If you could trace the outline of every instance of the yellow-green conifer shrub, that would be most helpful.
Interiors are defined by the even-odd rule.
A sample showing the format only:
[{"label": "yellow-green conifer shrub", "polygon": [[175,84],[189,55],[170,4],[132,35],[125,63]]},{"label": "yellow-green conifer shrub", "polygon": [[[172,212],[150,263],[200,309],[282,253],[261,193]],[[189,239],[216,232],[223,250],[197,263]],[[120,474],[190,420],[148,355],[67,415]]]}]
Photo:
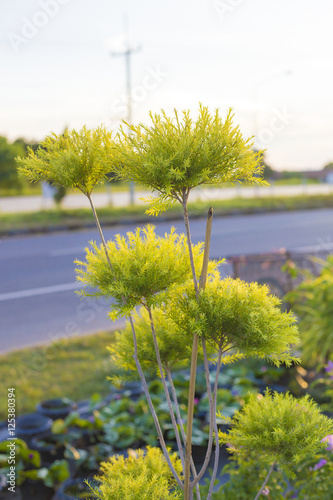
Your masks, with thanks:
[{"label": "yellow-green conifer shrub", "polygon": [[19,174],[33,182],[45,181],[68,188],[77,188],[89,197],[95,185],[105,181],[107,175],[111,169],[110,165],[113,143],[112,134],[102,127],[91,130],[84,126],[81,130],[67,130],[62,134],[58,135],[54,133],[43,140],[35,153],[31,148],[27,157],[17,159]]},{"label": "yellow-green conifer shrub", "polygon": [[[163,237],[156,236],[154,226],[148,225],[144,229],[137,229],[136,233],[128,232],[126,236],[116,235],[115,240],[107,241],[107,250],[111,266],[105,256],[104,248],[93,244],[87,250],[85,262],[77,261],[77,279],[87,285],[93,287],[96,291],[82,293],[87,295],[113,297],[115,301],[110,305],[112,312],[110,317],[115,318],[130,314],[135,307],[141,305],[150,307],[161,302],[162,298],[160,294],[174,284],[181,283],[190,278],[191,271],[185,235],[176,235],[174,229]],[[203,245],[200,243],[193,248],[195,262],[197,271],[201,268],[203,256]],[[210,266],[210,272],[213,272],[219,262],[212,262]]]},{"label": "yellow-green conifer shrub", "polygon": [[333,352],[333,330],[332,326],[333,308],[333,255],[328,255],[326,261],[321,262],[322,266],[319,276],[315,276],[309,273],[305,273],[305,279],[293,290],[287,294],[286,299],[292,306],[299,317],[299,326],[301,341],[302,362],[311,366],[322,365],[327,363],[332,356]]},{"label": "yellow-green conifer shrub", "polygon": [[265,395],[260,397],[251,395],[249,400],[240,411],[236,412],[232,420],[232,427],[229,433],[219,432],[220,445],[227,443],[230,450],[236,453],[245,453],[253,452],[261,456],[266,456],[272,463],[276,463],[294,475],[290,468],[309,456],[313,456],[321,449],[325,448],[328,443],[322,442],[323,438],[333,432],[333,421],[322,414],[318,405],[307,395],[301,398],[296,399],[288,393],[281,394],[276,392],[272,393],[267,389]]},{"label": "yellow-green conifer shrub", "polygon": [[[128,458],[114,457],[103,465],[103,474],[95,495],[102,500],[180,500],[184,494],[178,489],[183,485],[185,499],[190,500],[196,479],[190,480],[191,447],[198,345],[199,336],[206,354],[206,339],[218,353],[217,370],[213,393],[210,397],[210,429],[207,459],[199,475],[203,475],[209,462],[216,425],[216,391],[222,354],[234,348],[240,356],[253,354],[266,357],[276,363],[297,361],[290,352],[298,337],[292,314],[281,313],[279,300],[270,295],[267,287],[231,279],[221,280],[217,271],[218,262],[209,263],[207,284],[205,289],[207,261],[203,264],[203,244],[192,246],[187,204],[191,189],[197,186],[243,181],[262,184],[260,154],[253,151],[251,140],[245,140],[232,122],[231,112],[223,121],[218,111],[212,114],[201,105],[198,118],[193,122],[188,111],[168,117],[163,111],[160,115],[151,115],[152,126],[132,126],[129,133],[122,132],[115,141],[104,129],[74,131],[48,137],[38,151],[19,161],[21,174],[34,181],[44,180],[70,188],[79,188],[89,199],[102,240],[101,248],[94,243],[87,250],[85,262],[78,262],[78,280],[93,290],[85,289],[83,295],[111,297],[111,317],[128,316],[140,305],[146,311],[131,325],[132,341],[127,330],[119,343],[119,361],[129,369],[134,368],[133,345],[138,343],[135,361],[155,424],[164,457],[159,449],[148,449],[146,455],[139,451]],[[156,236],[152,225],[123,237],[119,235],[112,241],[105,241],[91,197],[91,192],[95,184],[103,180],[111,168],[123,179],[138,182],[156,191],[158,198],[150,213],[155,214],[175,201],[182,203],[187,238],[173,231],[163,237]],[[139,359],[147,370],[156,370],[156,356],[180,456],[186,441],[183,484],[183,466],[174,453],[169,456]],[[193,341],[186,431],[178,425],[172,409],[179,410],[176,400],[172,403],[163,370],[173,382],[169,371],[188,358],[187,347],[192,336]],[[266,447],[268,440],[266,435],[260,445],[267,453],[279,451],[278,460],[286,459],[276,442],[276,449]],[[208,214],[206,236],[206,256],[208,260],[212,213],[211,209]],[[285,436],[285,425],[276,418],[273,434]],[[284,400],[284,414],[293,413],[293,401]],[[248,415],[258,416],[257,400],[253,399],[253,412],[249,406]],[[322,421],[316,420],[324,436],[329,433]],[[208,360],[205,355],[205,368],[210,392]],[[291,435],[289,446],[301,443]],[[305,452],[311,451],[311,442],[305,441]],[[210,491],[218,468],[214,467]],[[316,444],[318,434],[314,432],[312,438]],[[217,466],[219,447],[215,456]],[[211,499],[211,490],[206,498]]]},{"label": "yellow-green conifer shrub", "polygon": [[278,365],[282,362],[289,366],[293,362],[298,360],[290,352],[291,347],[298,342],[299,338],[294,315],[290,312],[281,312],[280,306],[281,302],[276,296],[270,294],[269,289],[266,285],[259,285],[255,282],[249,283],[236,279],[228,278],[221,280],[218,276],[207,282],[205,290],[200,291],[199,299],[197,300],[191,284],[185,284],[176,288],[170,302],[166,307],[166,312],[178,326],[181,331],[194,333],[205,339],[223,352],[233,348],[248,356],[253,355],[267,358]]},{"label": "yellow-green conifer shrub", "polygon": [[[188,367],[191,357],[191,351],[193,339],[193,335],[179,334],[177,327],[161,308],[154,308],[152,312],[160,354],[162,365],[165,371],[178,369]],[[143,370],[148,373],[160,375],[158,369],[156,354],[150,323],[149,315],[146,309],[142,307],[139,312],[132,315],[135,327],[137,341],[138,357]],[[132,378],[138,378],[137,368],[133,357],[134,353],[134,344],[131,326],[128,321],[126,326],[123,330],[116,332],[114,344],[109,349],[116,366],[129,372]],[[199,356],[202,360],[202,350],[200,347],[199,352]]]},{"label": "yellow-green conifer shrub", "polygon": [[[128,458],[121,456],[112,456],[109,461],[101,464],[102,475],[96,477],[97,481],[101,484],[96,488],[91,487],[99,500],[181,500],[183,496],[182,492],[178,489],[164,457],[160,449],[148,447],[145,453],[141,450],[136,451],[130,450]],[[172,453],[170,457],[173,464],[179,475],[183,474],[180,460],[177,457],[176,453]]]},{"label": "yellow-green conifer shrub", "polygon": [[266,184],[262,177],[262,164],[260,160],[262,152],[253,152],[253,141],[243,139],[238,126],[233,126],[233,116],[230,110],[224,120],[220,117],[218,108],[214,113],[210,113],[207,107],[200,105],[197,121],[191,119],[189,110],[179,113],[176,109],[173,116],[169,116],[162,110],[160,114],[150,114],[151,125],[129,125],[130,133],[123,129],[117,142],[114,164],[116,168],[115,172],[121,179],[134,181],[154,190],[158,198],[148,199],[153,205],[149,213],[156,214],[176,201],[183,203],[187,201],[190,189],[204,184],[213,185],[243,181],[260,184]]}]

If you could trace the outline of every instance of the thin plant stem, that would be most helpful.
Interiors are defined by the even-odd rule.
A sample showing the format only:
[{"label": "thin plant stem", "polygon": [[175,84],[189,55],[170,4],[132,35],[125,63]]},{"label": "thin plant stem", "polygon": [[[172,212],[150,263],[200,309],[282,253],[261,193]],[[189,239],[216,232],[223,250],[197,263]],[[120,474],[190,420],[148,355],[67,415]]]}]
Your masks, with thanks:
[{"label": "thin plant stem", "polygon": [[163,386],[166,398],[171,419],[175,435],[180,457],[184,471],[184,458],[183,449],[179,432],[175,418],[174,412],[168,388],[166,382],[165,378],[159,350],[155,328],[154,322],[152,314],[151,307],[147,307],[147,309],[149,316],[151,328],[155,349],[158,365]]},{"label": "thin plant stem", "polygon": [[199,339],[198,335],[194,335],[192,348],[191,365],[190,377],[189,386],[188,407],[187,422],[187,428],[185,448],[185,459],[184,494],[185,492],[184,500],[190,500],[190,467],[192,452],[192,434],[193,426],[194,406],[195,386],[197,363],[197,359]]},{"label": "thin plant stem", "polygon": [[[217,364],[217,368],[215,378],[213,398],[212,395],[209,376],[209,369],[206,345],[205,340],[206,339],[202,339],[202,344],[204,357],[205,373],[206,380],[207,392],[209,403],[210,418],[209,431],[209,438],[208,443],[207,450],[204,462],[200,471],[197,477],[193,482],[193,484],[201,479],[207,468],[210,460],[212,450],[213,438],[214,430],[216,437],[216,441],[218,438],[218,431],[216,421],[216,407],[217,395],[218,379],[220,371],[221,365],[222,354],[222,350],[220,348]],[[217,445],[218,451],[215,450],[215,455],[214,468],[213,475],[216,468],[217,473],[219,454],[219,448]],[[215,477],[213,482],[214,484]]]},{"label": "thin plant stem", "polygon": [[204,462],[198,475],[194,482],[199,481],[203,475],[208,466],[210,459],[212,450],[213,436],[213,405],[211,389],[210,384],[209,372],[209,368],[207,354],[206,350],[203,345],[204,362],[206,383],[208,400],[209,404],[209,436],[206,454]]},{"label": "thin plant stem", "polygon": [[187,196],[183,202],[183,212],[186,231],[188,249],[189,251],[190,263],[192,272],[193,280],[197,298],[198,298],[199,291],[198,282],[196,274],[194,261],[193,250],[191,239],[190,225],[189,220],[187,206]]},{"label": "thin plant stem", "polygon": [[269,479],[272,472],[276,463],[276,461],[275,460],[272,464],[266,477],[263,484],[262,485],[254,500],[258,500]]},{"label": "thin plant stem", "polygon": [[[190,500],[193,494],[190,481],[190,467],[192,452],[192,434],[193,428],[194,406],[195,387],[196,379],[197,361],[199,342],[199,337],[195,334],[193,339],[189,387],[186,440],[185,447],[185,460],[184,483],[184,500]],[[202,270],[200,277],[200,289],[204,289],[206,282],[208,267],[210,245],[213,211],[211,207],[208,212],[206,227],[205,243]],[[199,289],[195,270],[192,245],[191,240],[190,226],[187,209],[187,196],[183,202],[184,217],[190,258],[193,277],[197,300],[199,299]]]},{"label": "thin plant stem", "polygon": [[[183,423],[182,422],[178,400],[173,382],[170,370],[168,368],[166,371],[173,399],[174,405],[176,409],[176,413],[180,428],[184,444],[186,443],[186,435]],[[196,479],[197,475],[195,466],[192,455],[191,458],[191,468],[194,479],[195,477]],[[197,482],[196,486],[196,490],[197,500],[201,500],[199,485]]]},{"label": "thin plant stem", "polygon": [[206,227],[204,254],[202,267],[199,284],[199,290],[203,290],[206,284],[208,272],[209,257],[210,249],[211,235],[212,227],[213,213],[213,209],[211,206],[208,211]]},{"label": "thin plant stem", "polygon": [[213,417],[213,423],[215,435],[215,455],[214,466],[211,479],[208,495],[206,500],[210,500],[213,492],[214,483],[217,475],[219,459],[220,447],[219,449],[218,430],[216,416],[217,397],[218,379],[219,375],[221,366],[222,354],[222,349],[220,346],[218,357],[216,373],[215,380],[213,396],[213,411],[212,409]]},{"label": "thin plant stem", "polygon": [[103,232],[100,225],[99,219],[97,215],[96,211],[91,195],[86,195],[90,203],[91,207],[100,236],[105,252],[106,257],[109,265],[112,270],[112,266],[108,252],[106,243]]},{"label": "thin plant stem", "polygon": [[171,369],[166,369],[167,376],[169,383],[172,396],[175,408],[178,421],[180,427],[183,440],[185,443],[186,437],[186,436],[180,412],[178,400],[173,382],[172,377],[170,370]]},{"label": "thin plant stem", "polygon": [[143,387],[145,393],[152,417],[153,417],[155,425],[158,435],[163,453],[170,469],[177,483],[182,490],[185,488],[177,473],[172,463],[166,446],[161,428],[149,393],[148,387],[138,356],[138,352],[137,339],[134,325],[132,317],[129,318],[132,330],[134,346],[134,353],[133,357],[135,361],[136,365]]}]

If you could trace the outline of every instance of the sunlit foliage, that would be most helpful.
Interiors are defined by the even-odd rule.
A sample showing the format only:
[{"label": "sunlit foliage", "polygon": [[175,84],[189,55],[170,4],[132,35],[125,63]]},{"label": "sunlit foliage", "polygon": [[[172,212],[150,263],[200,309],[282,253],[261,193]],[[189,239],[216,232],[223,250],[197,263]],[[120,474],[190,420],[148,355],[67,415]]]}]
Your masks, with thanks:
[{"label": "sunlit foliage", "polygon": [[[147,447],[146,453],[142,450],[133,451],[129,449],[129,456],[126,458],[117,455],[110,457],[109,462],[105,462],[101,464],[101,476],[96,477],[99,484],[98,488],[91,487],[99,500],[179,500],[184,497],[178,489],[174,490],[176,485],[167,463],[160,449],[158,448]],[[181,474],[182,468],[180,461],[175,452],[170,457],[173,464],[178,474]]]},{"label": "sunlit foliage", "polygon": [[33,182],[45,181],[68,188],[77,188],[86,195],[90,195],[95,185],[105,181],[107,175],[110,171],[113,141],[112,134],[102,127],[90,130],[84,126],[81,130],[67,130],[62,134],[58,135],[54,133],[43,140],[35,153],[30,147],[28,156],[24,158],[17,157],[19,174]]},{"label": "sunlit foliage", "polygon": [[[143,229],[139,229],[134,233],[128,232],[126,236],[117,235],[114,240],[108,241],[107,247],[111,268],[106,258],[104,248],[93,244],[87,250],[85,262],[77,261],[78,267],[77,271],[78,280],[94,289],[90,291],[83,290],[82,294],[89,295],[113,297],[115,301],[111,304],[112,318],[127,315],[138,305],[151,306],[160,303],[163,297],[159,294],[168,290],[170,286],[186,281],[191,275],[191,271],[185,235],[176,235],[174,229],[163,237],[156,236],[153,226],[149,225]],[[197,272],[201,270],[203,255],[203,244],[197,244],[193,248]],[[217,265],[211,262],[210,269],[214,269]]]},{"label": "sunlit foliage", "polygon": [[170,303],[168,310],[174,321],[184,332],[191,332],[205,338],[218,349],[225,351],[231,348],[235,348],[246,355],[264,356],[278,365],[283,361],[287,366],[297,359],[290,352],[292,345],[298,342],[298,332],[293,314],[282,312],[279,307],[281,302],[278,298],[270,294],[268,286],[245,282],[238,279],[227,278],[222,281],[217,277],[207,282],[205,290],[200,292],[198,301],[191,286],[187,285],[177,288]]},{"label": "sunlit foliage", "polygon": [[324,364],[329,360],[333,353],[333,330],[332,326],[333,308],[333,256],[329,255],[326,261],[322,261],[322,267],[319,276],[309,275],[292,291],[287,295],[287,299],[299,317],[299,326],[301,339],[302,357],[303,362],[310,365]]},{"label": "sunlit foliage", "polygon": [[287,393],[273,393],[268,390],[261,398],[251,395],[249,402],[244,405],[241,411],[236,412],[233,418],[231,430],[227,433],[219,432],[220,443],[227,443],[230,450],[240,454],[244,453],[255,452],[261,455],[266,455],[271,462],[277,461],[280,465],[293,475],[290,468],[308,456],[313,455],[319,450],[325,448],[325,443],[321,442],[323,438],[332,432],[333,428],[332,420],[322,414],[318,405],[307,395],[301,398],[297,399]]},{"label": "sunlit foliage", "polygon": [[244,139],[238,127],[233,125],[233,115],[230,109],[224,121],[217,110],[212,114],[207,107],[200,105],[197,121],[191,119],[189,110],[179,113],[176,109],[173,116],[169,116],[162,110],[160,114],[150,114],[151,125],[129,125],[130,133],[123,128],[116,146],[115,163],[116,167],[115,174],[122,179],[135,181],[155,191],[159,198],[147,199],[153,205],[148,213],[155,214],[166,209],[176,201],[186,202],[191,188],[202,185],[218,185],[225,182],[232,183],[243,180],[252,183],[265,184],[261,177],[263,167],[261,161],[261,152],[253,152],[251,139]]}]

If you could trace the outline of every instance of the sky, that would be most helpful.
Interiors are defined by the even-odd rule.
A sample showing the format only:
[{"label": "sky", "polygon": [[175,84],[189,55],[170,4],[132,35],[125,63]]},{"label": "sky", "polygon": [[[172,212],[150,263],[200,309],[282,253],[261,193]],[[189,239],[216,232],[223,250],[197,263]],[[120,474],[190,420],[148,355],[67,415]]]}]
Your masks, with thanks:
[{"label": "sky", "polygon": [[266,161],[277,170],[312,170],[321,168],[333,159],[333,102],[332,91],[333,75],[332,36],[333,2],[329,0],[126,0],[119,2],[107,0],[0,0],[0,134],[12,140],[21,137],[31,140],[40,140],[52,132],[60,133],[66,128],[94,127],[102,124],[116,131],[121,121],[127,117],[125,57],[121,55],[128,45],[132,49],[131,66],[132,122],[149,123],[149,112],[190,109],[194,119],[200,102],[225,116],[229,108],[233,108],[234,120],[246,137],[255,135],[255,145],[266,150]]}]

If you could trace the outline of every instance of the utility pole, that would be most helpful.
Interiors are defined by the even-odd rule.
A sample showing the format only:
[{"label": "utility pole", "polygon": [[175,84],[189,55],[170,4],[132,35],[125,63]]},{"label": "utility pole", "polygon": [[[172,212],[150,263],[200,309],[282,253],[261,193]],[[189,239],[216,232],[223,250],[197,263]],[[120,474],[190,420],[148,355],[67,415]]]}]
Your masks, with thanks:
[{"label": "utility pole", "polygon": [[[133,124],[132,123],[132,106],[131,83],[131,56],[132,54],[141,50],[141,46],[133,47],[131,49],[129,42],[129,35],[128,16],[124,14],[124,29],[126,40],[126,46],[124,50],[115,52],[111,52],[110,55],[114,57],[125,57],[126,81],[127,107],[127,115],[126,120],[129,125]],[[130,183],[130,204],[134,206],[134,183],[132,180]]]}]

